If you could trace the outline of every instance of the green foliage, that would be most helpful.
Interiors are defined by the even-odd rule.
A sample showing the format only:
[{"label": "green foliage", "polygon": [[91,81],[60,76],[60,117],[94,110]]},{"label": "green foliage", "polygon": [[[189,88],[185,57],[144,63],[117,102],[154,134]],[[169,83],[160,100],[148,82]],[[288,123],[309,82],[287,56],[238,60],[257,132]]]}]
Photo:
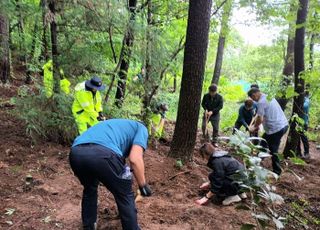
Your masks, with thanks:
[{"label": "green foliage", "polygon": [[244,170],[239,172],[235,178],[238,182],[244,191],[250,193],[250,201],[246,206],[237,207],[240,209],[250,210],[252,215],[256,221],[256,225],[248,224],[244,224],[241,229],[253,229],[254,227],[258,227],[258,229],[264,229],[268,226],[273,226],[277,229],[283,229],[284,225],[283,221],[285,218],[281,217],[276,211],[276,206],[282,205],[284,201],[283,197],[275,192],[275,188],[271,183],[271,178],[278,179],[278,175],[261,166],[262,159],[272,156],[267,151],[260,146],[256,146],[251,143],[254,140],[264,141],[260,138],[251,138],[246,134],[239,131],[236,134],[229,137],[224,137],[219,139],[227,142],[228,146],[233,150],[234,154],[241,158],[244,164]]},{"label": "green foliage", "polygon": [[44,94],[36,95],[28,95],[23,94],[15,99],[16,106],[13,114],[26,123],[26,132],[35,142],[39,139],[56,142],[63,144],[70,144],[74,139],[77,134],[77,131],[71,109],[73,98],[69,96],[64,95],[54,95],[52,99],[47,99]]}]

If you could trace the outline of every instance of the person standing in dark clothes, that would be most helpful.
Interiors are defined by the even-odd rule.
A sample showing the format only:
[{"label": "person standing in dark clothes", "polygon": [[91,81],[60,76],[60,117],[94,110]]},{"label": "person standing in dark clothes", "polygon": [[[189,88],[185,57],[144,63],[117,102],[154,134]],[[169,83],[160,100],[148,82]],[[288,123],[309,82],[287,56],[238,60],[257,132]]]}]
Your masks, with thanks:
[{"label": "person standing in dark clothes", "polygon": [[212,139],[212,143],[216,144],[218,135],[219,135],[220,112],[220,111],[223,107],[223,97],[219,94],[217,93],[218,87],[217,89],[217,85],[213,84],[209,87],[209,93],[205,94],[202,100],[202,106],[205,111],[203,116],[202,125],[202,130],[204,139],[208,139],[207,133],[207,125],[210,120],[211,123],[213,128]]},{"label": "person standing in dark clothes", "polygon": [[222,205],[229,205],[233,203],[241,201],[241,198],[246,199],[246,194],[241,192],[239,184],[234,181],[234,176],[244,170],[244,166],[238,161],[234,158],[229,155],[227,151],[216,151],[213,145],[209,143],[205,143],[200,149],[200,153],[205,156],[209,157],[208,161],[207,166],[213,170],[208,177],[210,182],[206,182],[201,185],[200,189],[209,191],[204,197],[197,200],[196,203],[200,205],[206,204],[212,198],[216,195],[218,199],[223,199]]},{"label": "person standing in dark clothes", "polygon": [[[98,123],[91,127],[81,135],[76,138],[72,146],[70,156],[69,156],[71,168],[80,181],[84,188],[82,200],[82,221],[84,230],[95,230],[97,219],[97,200],[98,196],[97,191],[99,182],[101,182],[114,196],[118,208],[123,230],[139,230],[137,219],[137,212],[135,207],[134,194],[132,190],[132,172],[136,179],[140,192],[142,196],[151,196],[151,191],[145,179],[145,171],[143,157],[143,151],[147,148],[148,134],[147,128],[141,123],[136,121],[123,119],[112,119]],[[125,164],[125,158],[129,158],[130,167]]]},{"label": "person standing in dark clothes", "polygon": [[237,120],[234,127],[233,134],[234,134],[236,130],[240,130],[241,127],[244,126],[247,132],[248,130],[249,132],[249,125],[251,124],[252,120],[256,114],[257,109],[257,105],[254,103],[252,99],[247,99],[244,103],[239,109],[239,112]]},{"label": "person standing in dark clothes", "polygon": [[[304,130],[299,132],[300,138],[303,144],[304,148],[304,154],[303,158],[308,159],[310,158],[309,150],[309,146],[308,137],[307,137],[305,132],[308,130],[309,122],[309,115],[310,103],[309,92],[306,91],[304,100],[303,109],[304,115],[303,113],[304,127],[303,125]],[[299,142],[297,150],[297,154],[298,156],[302,156],[302,154],[300,142]]]}]

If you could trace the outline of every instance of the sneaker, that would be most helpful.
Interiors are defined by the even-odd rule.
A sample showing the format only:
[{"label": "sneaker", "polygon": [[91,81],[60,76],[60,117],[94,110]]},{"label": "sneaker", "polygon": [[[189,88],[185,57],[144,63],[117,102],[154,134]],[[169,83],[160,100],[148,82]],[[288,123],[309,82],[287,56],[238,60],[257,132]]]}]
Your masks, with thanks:
[{"label": "sneaker", "polygon": [[224,199],[222,203],[222,204],[226,206],[231,204],[234,203],[239,202],[241,201],[241,197],[240,199],[239,195],[234,195],[236,196],[230,196]]},{"label": "sneaker", "polygon": [[240,198],[243,199],[247,199],[247,195],[244,191],[243,193],[239,194]]}]

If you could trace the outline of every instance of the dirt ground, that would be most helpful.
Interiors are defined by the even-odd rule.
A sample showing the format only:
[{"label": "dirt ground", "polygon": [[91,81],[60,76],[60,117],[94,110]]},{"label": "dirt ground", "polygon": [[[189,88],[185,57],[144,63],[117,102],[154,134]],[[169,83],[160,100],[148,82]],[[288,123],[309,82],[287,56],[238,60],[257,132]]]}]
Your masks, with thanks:
[{"label": "dirt ground", "polygon": [[[13,230],[36,229],[63,229],[68,230],[81,229],[80,212],[80,205],[82,193],[81,185],[73,174],[68,163],[69,147],[50,143],[39,143],[33,146],[31,140],[26,135],[25,125],[10,113],[13,108],[6,101],[16,94],[16,88],[4,87],[0,86],[0,135],[1,139],[0,156],[0,229]],[[216,230],[240,229],[241,223],[253,223],[250,212],[239,211],[233,206],[224,207],[213,204],[203,207],[198,206],[193,203],[199,196],[198,186],[207,178],[208,170],[205,166],[206,161],[196,154],[193,162],[185,165],[182,170],[175,169],[175,160],[167,157],[168,146],[161,145],[156,148],[150,149],[145,154],[146,171],[147,179],[154,193],[152,197],[144,199],[137,204],[139,222],[142,229],[159,230],[218,229]],[[302,222],[307,220],[310,229],[320,229],[316,222],[320,217],[320,152],[315,149],[315,144],[311,142],[311,161],[305,166],[290,166],[303,180],[299,181],[292,174],[285,172],[277,184],[278,192],[284,196],[286,202],[283,209],[283,214],[294,213],[294,217],[290,217],[286,229],[304,229]],[[121,229],[120,221],[117,215],[117,210],[112,196],[104,187],[100,186],[99,191],[99,214],[98,229]],[[178,172],[187,172],[174,177]]]}]

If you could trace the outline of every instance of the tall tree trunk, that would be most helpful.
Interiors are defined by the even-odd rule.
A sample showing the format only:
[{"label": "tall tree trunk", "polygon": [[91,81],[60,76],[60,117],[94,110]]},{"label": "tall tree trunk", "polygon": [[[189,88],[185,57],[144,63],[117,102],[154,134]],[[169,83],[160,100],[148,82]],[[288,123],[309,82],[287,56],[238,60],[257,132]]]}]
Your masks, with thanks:
[{"label": "tall tree trunk", "polygon": [[[305,25],[308,12],[308,6],[309,0],[299,0],[300,6],[297,13],[296,30],[295,34],[294,57],[294,74],[295,72],[294,82],[295,92],[299,95],[294,97],[292,116],[298,115],[301,119],[303,116],[304,90],[304,80],[301,75],[305,69],[304,57],[305,39]],[[297,125],[296,119],[292,119],[290,126],[290,131],[284,153],[285,157],[291,156],[292,152],[296,151],[298,144],[300,144],[300,136],[296,129]]]},{"label": "tall tree trunk", "polygon": [[0,79],[3,83],[7,83],[10,77],[10,58],[9,39],[9,21],[6,15],[0,12]]},{"label": "tall tree trunk", "polygon": [[148,108],[150,104],[150,99],[151,90],[152,82],[151,84],[152,77],[151,79],[153,68],[152,70],[151,58],[152,48],[152,44],[153,40],[151,34],[151,30],[153,22],[153,17],[152,8],[153,8],[151,0],[149,0],[147,6],[147,20],[146,41],[146,53],[145,66],[144,87],[144,93],[142,102],[143,106],[143,108],[142,115],[143,113],[142,120],[147,123],[150,110]]},{"label": "tall tree trunk", "polygon": [[30,72],[28,69],[28,57],[25,38],[24,27],[24,22],[21,10],[20,0],[16,0],[16,9],[18,13],[18,28],[20,40],[20,46],[21,56],[23,63],[24,70],[26,74],[25,84],[30,84],[32,80],[31,77]]},{"label": "tall tree trunk", "polygon": [[38,34],[38,18],[35,18],[35,22],[33,30],[33,34],[32,41],[31,45],[30,58],[31,59],[33,60],[35,55],[36,46]]},{"label": "tall tree trunk", "polygon": [[222,65],[225,46],[226,37],[227,37],[229,30],[229,21],[232,9],[233,1],[234,0],[227,0],[223,8],[223,10],[221,22],[221,26],[218,43],[216,58],[214,71],[212,81],[212,83],[217,84],[219,83],[219,79],[220,79]]},{"label": "tall tree trunk", "polygon": [[313,31],[311,34],[309,49],[309,69],[312,70],[313,70],[314,66],[314,45],[315,43],[316,35]]},{"label": "tall tree trunk", "polygon": [[[294,57],[295,29],[294,31],[295,26],[295,22],[290,22],[289,24],[288,35],[287,50],[286,52],[284,65],[283,72],[283,76],[281,84],[281,91],[279,97],[276,98],[281,107],[283,111],[286,109],[287,104],[289,100],[286,96],[286,91],[291,82],[292,82],[294,73]],[[297,12],[296,8],[293,3],[290,7],[289,17],[293,15]]]},{"label": "tall tree trunk", "polygon": [[47,36],[47,24],[46,20],[47,6],[47,2],[46,0],[42,0],[40,1],[42,13],[42,39],[41,54],[39,58],[39,60],[48,61],[49,59],[48,45]]},{"label": "tall tree trunk", "polygon": [[51,12],[53,16],[53,18],[50,24],[51,36],[52,55],[53,69],[53,73],[54,85],[53,90],[55,93],[59,93],[60,91],[60,79],[58,59],[57,36],[57,26],[55,16],[56,11],[55,0],[50,0],[49,5],[49,9]]},{"label": "tall tree trunk", "polygon": [[189,4],[188,21],[185,50],[184,54],[183,73],[182,77],[179,101],[177,119],[172,144],[171,143],[170,155],[183,160],[190,160],[193,155],[193,149],[195,145],[201,98],[201,94],[203,83],[206,59],[207,51],[211,9],[212,1],[210,0],[190,0]]},{"label": "tall tree trunk", "polygon": [[117,89],[115,97],[115,103],[117,107],[121,107],[123,102],[126,88],[127,73],[128,73],[132,48],[134,40],[133,28],[135,19],[136,11],[137,0],[129,0],[129,4],[128,6],[130,13],[130,18],[125,36],[124,37],[125,52],[124,53],[125,57],[122,59],[119,72],[118,74],[119,78],[117,85]]}]

